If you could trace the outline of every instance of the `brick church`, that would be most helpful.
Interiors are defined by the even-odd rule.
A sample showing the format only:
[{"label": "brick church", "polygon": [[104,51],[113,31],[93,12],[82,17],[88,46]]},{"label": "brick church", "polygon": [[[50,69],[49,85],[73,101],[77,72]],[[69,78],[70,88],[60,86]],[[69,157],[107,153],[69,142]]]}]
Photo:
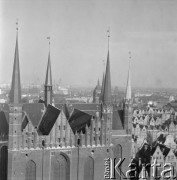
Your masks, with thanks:
[{"label": "brick church", "polygon": [[[18,28],[17,30],[15,52],[12,78],[11,89],[9,95],[9,104],[0,104],[0,179],[3,180],[88,180],[103,180],[105,175],[105,158],[116,158],[117,163],[120,157],[125,160],[119,169],[121,175],[125,174],[131,159],[131,137],[132,121],[130,71],[129,67],[127,87],[123,109],[118,109],[111,101],[111,79],[109,49],[108,49],[106,69],[104,73],[102,85],[94,90],[94,102],[90,104],[57,104],[53,101],[52,78],[50,51],[49,51],[47,68],[44,89],[44,102],[34,103],[27,103],[23,104],[21,101],[21,93],[20,70],[18,42]],[[117,173],[109,175],[117,179],[124,179]]]}]

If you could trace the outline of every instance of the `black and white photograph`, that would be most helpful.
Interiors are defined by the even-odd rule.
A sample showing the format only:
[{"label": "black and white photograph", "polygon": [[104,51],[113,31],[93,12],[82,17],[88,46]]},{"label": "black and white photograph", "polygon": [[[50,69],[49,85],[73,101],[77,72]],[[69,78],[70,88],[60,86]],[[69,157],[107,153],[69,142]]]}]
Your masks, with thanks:
[{"label": "black and white photograph", "polygon": [[105,180],[109,179],[122,180],[177,180],[177,0],[13,0],[0,0],[0,180]]}]

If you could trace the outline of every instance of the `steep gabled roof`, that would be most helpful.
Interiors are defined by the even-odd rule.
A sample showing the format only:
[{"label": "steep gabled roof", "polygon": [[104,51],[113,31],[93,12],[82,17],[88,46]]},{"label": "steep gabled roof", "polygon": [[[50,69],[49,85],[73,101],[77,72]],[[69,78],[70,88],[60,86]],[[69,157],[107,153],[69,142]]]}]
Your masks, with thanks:
[{"label": "steep gabled roof", "polygon": [[69,123],[74,134],[77,132],[75,131],[79,132],[83,131],[81,132],[85,133],[86,124],[88,126],[90,126],[90,122],[92,117],[90,114],[84,112],[77,109],[74,109],[69,119]]},{"label": "steep gabled roof", "polygon": [[24,128],[25,129],[29,122],[29,119],[26,113],[25,113],[23,117],[21,126],[21,130],[22,132]]},{"label": "steep gabled roof", "polygon": [[98,112],[101,113],[101,104],[91,103],[88,104],[84,103],[86,104],[82,103],[84,104],[76,103],[72,103],[74,104],[70,104],[68,105],[68,109],[70,112],[74,109],[77,109],[91,115],[92,116],[96,116],[97,111]]},{"label": "steep gabled roof", "polygon": [[124,128],[123,114],[123,110],[121,110],[115,107],[113,107],[113,113],[112,128],[114,130],[123,130]]},{"label": "steep gabled roof", "polygon": [[58,117],[61,111],[62,110],[60,110],[57,108],[49,104],[48,104],[47,108],[44,115],[43,115],[42,119],[39,124],[38,129],[38,134],[41,135],[49,135],[50,132]]},{"label": "steep gabled roof", "polygon": [[26,113],[30,119],[34,127],[37,127],[38,126],[41,119],[45,110],[45,105],[41,103],[26,103],[28,104],[23,104],[22,109],[22,111],[26,112]]},{"label": "steep gabled roof", "polygon": [[70,111],[68,109],[68,105],[66,104],[55,104],[55,105],[58,109],[63,110],[64,113],[67,119],[68,120],[70,116]]}]

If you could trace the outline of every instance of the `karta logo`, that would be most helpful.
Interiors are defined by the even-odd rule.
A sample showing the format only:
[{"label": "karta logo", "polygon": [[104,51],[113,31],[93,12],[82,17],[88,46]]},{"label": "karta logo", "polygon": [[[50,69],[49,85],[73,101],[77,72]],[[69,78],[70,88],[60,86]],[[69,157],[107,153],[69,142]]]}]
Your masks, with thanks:
[{"label": "karta logo", "polygon": [[111,158],[107,158],[106,160],[105,158],[104,164],[105,168],[104,177],[106,179],[116,179],[116,172],[121,178],[123,175],[124,179],[126,177],[124,173],[123,173],[121,169],[121,165],[122,165],[125,159],[126,158],[122,159],[119,159],[119,160],[116,164],[116,160],[118,159],[115,158],[112,160]]},{"label": "karta logo", "polygon": [[125,157],[124,159],[119,159],[117,163],[115,162],[117,161],[116,158],[112,159],[111,158],[107,158],[104,162],[105,169],[104,174],[104,178],[107,179],[116,179],[116,176],[118,176],[122,178],[123,179],[148,179],[149,177],[147,172],[147,168],[151,168],[151,177],[155,179],[167,179],[165,180],[172,178],[170,179],[175,179],[176,177],[174,166],[173,167],[172,163],[165,163],[163,166],[159,163],[157,163],[157,159],[154,160],[153,164],[147,163],[149,164],[142,164],[141,167],[141,174],[136,164],[132,163],[129,164],[128,168],[131,168],[125,173],[123,173],[121,167],[122,166],[124,161],[125,161]]}]

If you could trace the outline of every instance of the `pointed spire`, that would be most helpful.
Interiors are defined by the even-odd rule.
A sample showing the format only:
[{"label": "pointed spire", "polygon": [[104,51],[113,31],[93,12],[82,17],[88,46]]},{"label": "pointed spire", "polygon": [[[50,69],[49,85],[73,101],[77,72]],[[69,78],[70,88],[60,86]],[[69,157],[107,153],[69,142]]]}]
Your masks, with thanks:
[{"label": "pointed spire", "polygon": [[50,53],[50,37],[46,38],[49,39],[49,50],[48,59],[47,70],[46,75],[45,86],[52,86],[52,77],[51,66]]},{"label": "pointed spire", "polygon": [[110,64],[109,49],[109,42],[110,34],[108,34],[108,51],[107,58],[106,71],[104,79],[103,94],[103,99],[102,99],[104,104],[111,104],[111,83],[110,68]]},{"label": "pointed spire", "polygon": [[15,54],[14,59],[13,72],[12,76],[11,89],[9,94],[10,102],[11,103],[17,104],[21,102],[21,89],[20,74],[19,59],[18,42],[18,20],[16,23],[17,27],[16,28],[17,33],[16,31],[16,39]]},{"label": "pointed spire", "polygon": [[131,56],[131,52],[129,52],[129,67],[128,74],[127,83],[126,92],[125,101],[127,102],[131,100],[131,75],[130,70]]}]

